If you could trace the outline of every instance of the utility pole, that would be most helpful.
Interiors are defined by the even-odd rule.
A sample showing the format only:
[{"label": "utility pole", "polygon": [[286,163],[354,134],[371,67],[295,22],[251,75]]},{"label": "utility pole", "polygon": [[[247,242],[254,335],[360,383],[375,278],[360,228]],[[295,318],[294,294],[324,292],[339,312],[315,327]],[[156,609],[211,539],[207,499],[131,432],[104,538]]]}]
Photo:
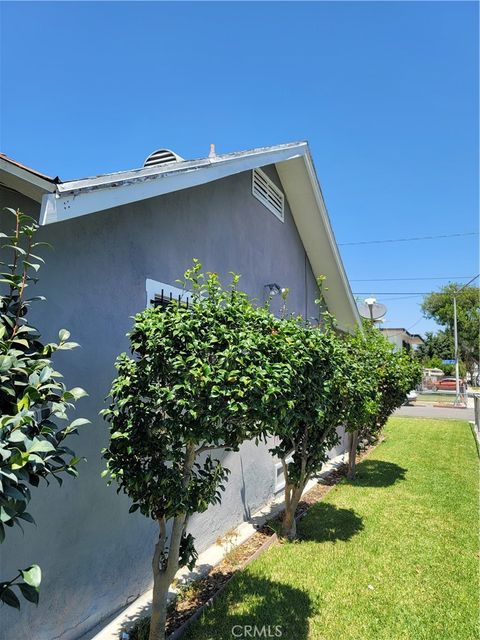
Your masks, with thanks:
[{"label": "utility pole", "polygon": [[454,350],[455,366],[456,388],[455,405],[461,404],[460,399],[459,371],[458,346],[457,320],[457,313],[456,296],[454,293],[453,297],[454,319]]},{"label": "utility pole", "polygon": [[466,397],[461,403],[460,394],[459,369],[458,344],[457,319],[457,311],[456,296],[471,283],[478,278],[480,274],[478,274],[459,289],[453,294],[454,325],[454,346],[455,368],[456,388],[455,405],[466,404]]}]

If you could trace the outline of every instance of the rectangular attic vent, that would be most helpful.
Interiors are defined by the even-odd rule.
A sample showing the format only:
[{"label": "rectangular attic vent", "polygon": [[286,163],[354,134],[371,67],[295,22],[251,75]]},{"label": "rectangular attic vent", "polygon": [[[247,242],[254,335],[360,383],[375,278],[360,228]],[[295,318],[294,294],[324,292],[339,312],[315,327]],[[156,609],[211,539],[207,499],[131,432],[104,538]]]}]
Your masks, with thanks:
[{"label": "rectangular attic vent", "polygon": [[252,173],[252,194],[281,221],[284,222],[284,194],[261,169],[254,169]]}]

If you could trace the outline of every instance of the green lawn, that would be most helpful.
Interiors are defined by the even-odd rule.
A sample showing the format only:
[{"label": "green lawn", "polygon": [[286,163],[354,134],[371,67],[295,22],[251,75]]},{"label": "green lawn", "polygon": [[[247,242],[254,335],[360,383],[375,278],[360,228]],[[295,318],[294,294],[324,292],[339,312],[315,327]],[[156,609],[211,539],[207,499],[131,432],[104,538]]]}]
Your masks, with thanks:
[{"label": "green lawn", "polygon": [[424,640],[473,640],[478,638],[478,581],[477,508],[478,460],[474,441],[468,422],[418,419],[396,417],[391,419],[386,430],[386,440],[358,467],[358,480],[353,484],[343,482],[330,492],[324,501],[312,508],[300,525],[301,542],[272,547],[235,578],[227,589],[185,636],[191,640],[219,640],[237,637],[280,637],[284,640]]},{"label": "green lawn", "polygon": [[440,402],[443,403],[445,402],[454,404],[455,399],[455,394],[443,394],[440,392],[430,393],[418,394],[417,401],[418,403],[425,402],[429,402],[436,403]]}]

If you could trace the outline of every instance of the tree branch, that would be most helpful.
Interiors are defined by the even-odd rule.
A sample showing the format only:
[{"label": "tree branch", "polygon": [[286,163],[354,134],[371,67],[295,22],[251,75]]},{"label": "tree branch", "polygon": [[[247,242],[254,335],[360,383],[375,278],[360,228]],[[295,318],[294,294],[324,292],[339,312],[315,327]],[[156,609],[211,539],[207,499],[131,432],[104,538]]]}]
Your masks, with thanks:
[{"label": "tree branch", "polygon": [[[172,580],[178,568],[179,553],[182,536],[187,519],[187,515],[185,512],[175,516],[173,522],[166,571],[170,579]],[[194,445],[189,442],[186,447],[182,481],[182,488],[186,491],[190,478],[193,465],[197,454]]]},{"label": "tree branch", "polygon": [[162,570],[160,567],[160,565],[165,547],[167,535],[166,532],[166,524],[164,516],[157,518],[160,528],[160,532],[158,540],[155,546],[155,550],[154,555],[152,561],[152,567],[154,575],[158,575]]},{"label": "tree branch", "polygon": [[222,443],[222,444],[207,445],[203,445],[196,450],[195,452],[195,456],[197,456],[203,452],[211,450],[224,448],[226,445]]}]

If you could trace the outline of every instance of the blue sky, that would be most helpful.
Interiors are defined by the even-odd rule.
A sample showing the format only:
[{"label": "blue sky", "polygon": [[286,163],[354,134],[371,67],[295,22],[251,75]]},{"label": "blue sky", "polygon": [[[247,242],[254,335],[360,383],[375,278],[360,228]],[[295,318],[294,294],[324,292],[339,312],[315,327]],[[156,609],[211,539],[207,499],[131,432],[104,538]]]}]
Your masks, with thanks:
[{"label": "blue sky", "polygon": [[[473,2],[144,3],[4,2],[0,4],[1,30],[0,145],[3,152],[41,171],[66,179],[141,166],[146,156],[157,147],[170,147],[187,159],[206,156],[212,141],[219,153],[304,139],[309,141],[338,243],[478,231],[478,5]],[[420,297],[397,298],[389,293],[430,291],[448,280],[356,282],[365,278],[473,277],[478,271],[478,235],[456,238],[395,244],[344,246],[340,249],[354,292],[372,293],[389,307],[387,326],[405,326],[421,332],[434,326],[421,318]]]}]

